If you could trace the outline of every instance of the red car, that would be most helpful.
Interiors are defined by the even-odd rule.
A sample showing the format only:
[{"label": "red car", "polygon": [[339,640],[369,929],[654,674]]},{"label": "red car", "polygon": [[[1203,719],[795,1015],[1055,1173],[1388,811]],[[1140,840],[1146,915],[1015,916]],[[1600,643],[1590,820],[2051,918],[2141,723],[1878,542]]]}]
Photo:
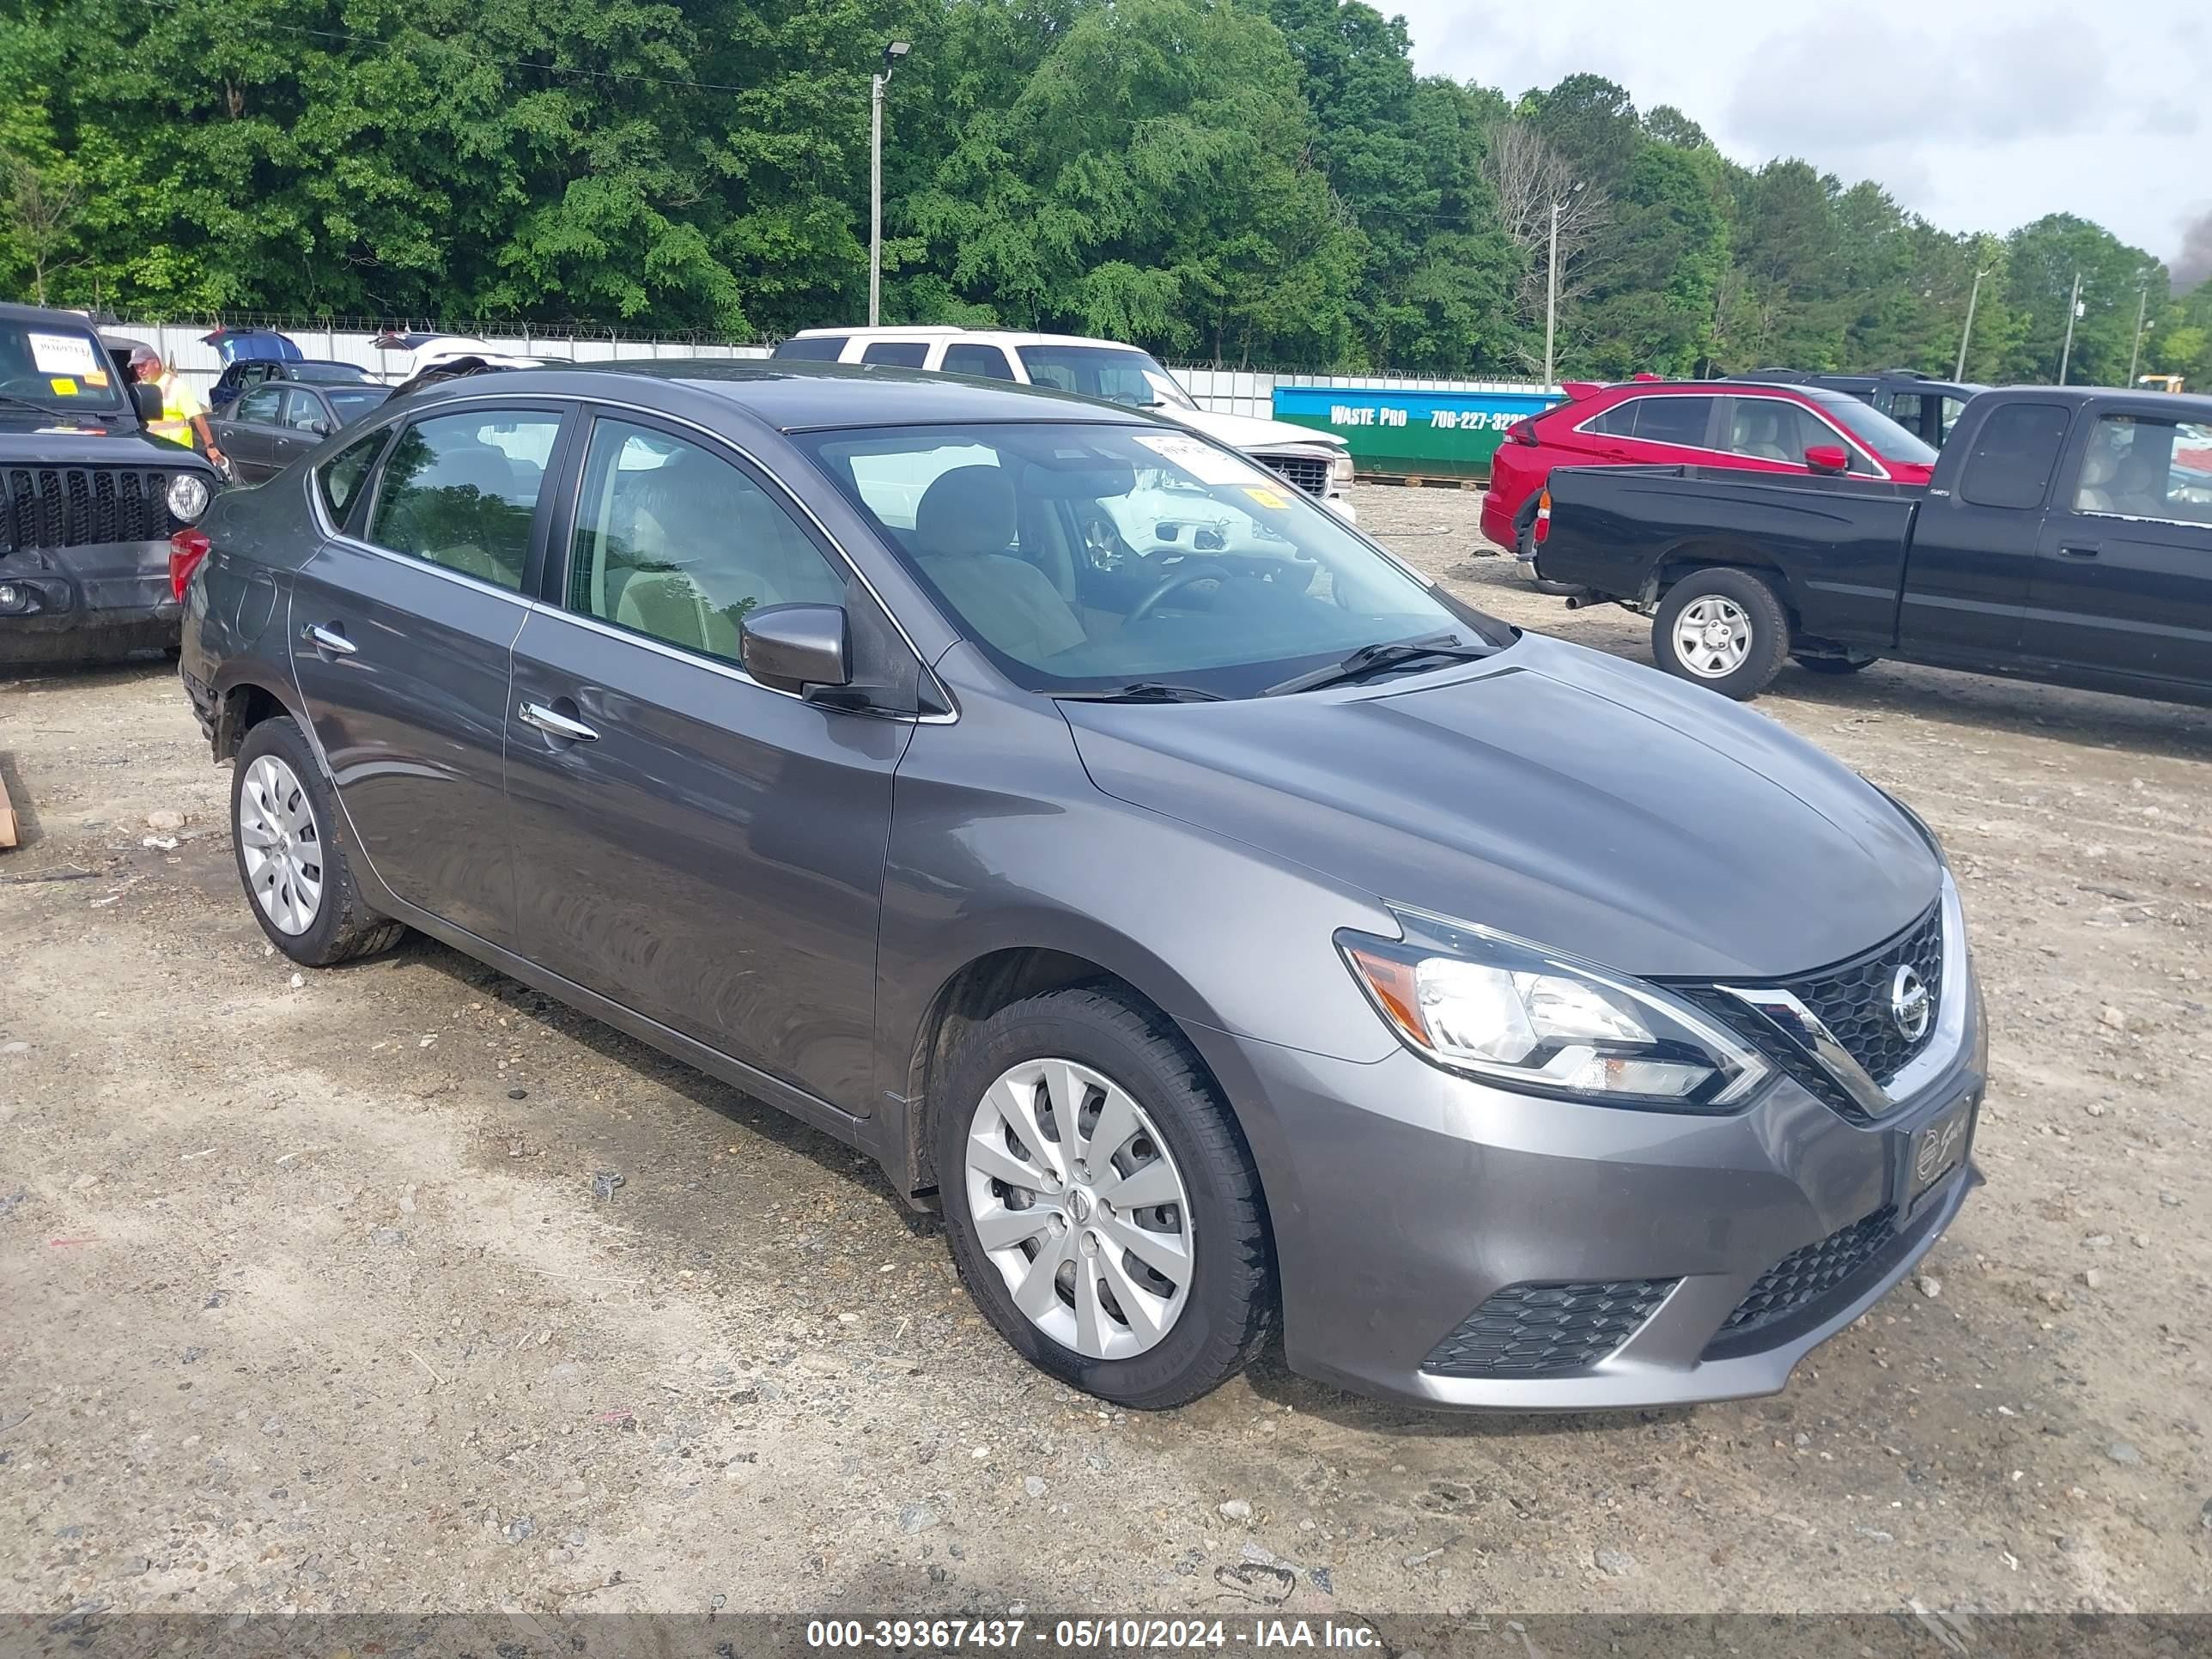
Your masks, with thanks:
[{"label": "red car", "polygon": [[1544,488],[1553,465],[1693,464],[1802,476],[1815,472],[1844,472],[1920,485],[1929,483],[1937,452],[1887,416],[1850,395],[1814,386],[1719,380],[1669,381],[1650,380],[1609,385],[1566,382],[1567,402],[1511,425],[1496,453],[1480,514],[1483,534],[1526,561],[1532,560]]}]

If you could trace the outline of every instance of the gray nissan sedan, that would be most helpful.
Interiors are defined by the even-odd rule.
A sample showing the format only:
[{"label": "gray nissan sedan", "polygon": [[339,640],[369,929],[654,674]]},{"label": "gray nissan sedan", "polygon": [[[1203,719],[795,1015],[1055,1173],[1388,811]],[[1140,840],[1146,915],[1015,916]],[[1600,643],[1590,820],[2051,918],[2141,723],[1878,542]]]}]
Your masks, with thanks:
[{"label": "gray nissan sedan", "polygon": [[670,362],[484,373],[398,400],[259,487],[223,495],[188,544],[182,676],[217,760],[231,762],[237,868],[260,926],[294,961],[326,966],[424,932],[872,1154],[908,1203],[940,1211],[957,1270],[1016,1349],[1058,1378],[1132,1408],[1187,1403],[1231,1376],[1279,1327],[1291,1367],[1352,1389],[1449,1407],[1603,1409],[1767,1393],[1908,1271],[1960,1208],[1985,1067],[1984,1025],[1955,889],[1932,836],[1899,804],[1763,717],[1692,685],[1475,614],[1252,461],[1138,411],[1021,388],[873,369]]}]

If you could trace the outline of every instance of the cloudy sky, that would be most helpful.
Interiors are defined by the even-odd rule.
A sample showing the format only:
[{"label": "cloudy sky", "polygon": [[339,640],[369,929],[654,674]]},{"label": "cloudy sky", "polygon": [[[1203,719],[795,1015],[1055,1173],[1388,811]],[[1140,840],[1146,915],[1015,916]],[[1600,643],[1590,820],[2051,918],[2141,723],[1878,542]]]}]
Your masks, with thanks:
[{"label": "cloudy sky", "polygon": [[2165,0],[2151,6],[2058,6],[2044,0],[1858,0],[1839,6],[1777,5],[1771,0],[1673,0],[1645,5],[1605,0],[1374,0],[1379,9],[1407,15],[1419,69],[1519,92],[1587,70],[1626,86],[1641,109],[1671,102],[1698,122],[1726,155],[1746,164],[1795,154],[1850,182],[1871,177],[1905,206],[1947,228],[2003,231],[2054,210],[2081,214],[2172,264],[2196,225],[2203,266],[2212,265],[2212,103],[2200,95],[2212,53],[2212,6],[2201,0]]}]

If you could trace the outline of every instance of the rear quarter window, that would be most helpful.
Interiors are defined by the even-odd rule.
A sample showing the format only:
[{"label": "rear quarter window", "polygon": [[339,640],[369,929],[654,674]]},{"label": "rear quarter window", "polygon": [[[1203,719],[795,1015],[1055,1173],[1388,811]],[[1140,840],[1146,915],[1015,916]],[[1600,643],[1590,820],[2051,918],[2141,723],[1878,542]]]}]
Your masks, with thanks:
[{"label": "rear quarter window", "polygon": [[332,524],[343,527],[354,505],[357,502],[387,433],[380,431],[366,435],[346,447],[316,471],[316,486]]},{"label": "rear quarter window", "polygon": [[1976,436],[1959,486],[1960,498],[1973,505],[2008,509],[2028,509],[2041,507],[2069,424],[2069,410],[2063,404],[2021,402],[1994,411]]},{"label": "rear quarter window", "polygon": [[836,362],[850,337],[846,335],[825,335],[788,338],[779,343],[771,354],[775,358],[804,361]]}]

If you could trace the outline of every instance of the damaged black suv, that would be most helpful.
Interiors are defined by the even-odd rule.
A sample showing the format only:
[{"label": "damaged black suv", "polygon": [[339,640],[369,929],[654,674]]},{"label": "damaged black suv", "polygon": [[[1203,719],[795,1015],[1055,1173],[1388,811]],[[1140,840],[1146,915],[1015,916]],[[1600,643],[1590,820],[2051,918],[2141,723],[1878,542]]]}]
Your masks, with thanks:
[{"label": "damaged black suv", "polygon": [[147,424],[161,414],[158,391],[131,382],[126,357],[108,349],[86,319],[74,313],[0,304],[0,665],[114,657],[147,647],[173,647],[179,640],[181,605],[170,580],[171,537],[193,526],[207,507],[219,483],[215,469],[195,451],[150,433]]}]

